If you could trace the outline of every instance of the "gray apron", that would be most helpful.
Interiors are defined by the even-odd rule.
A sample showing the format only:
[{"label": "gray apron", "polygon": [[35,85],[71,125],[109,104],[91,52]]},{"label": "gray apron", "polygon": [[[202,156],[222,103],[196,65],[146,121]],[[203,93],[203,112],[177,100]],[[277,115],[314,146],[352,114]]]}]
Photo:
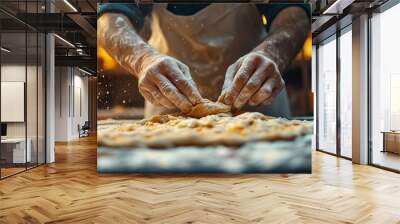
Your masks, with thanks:
[{"label": "gray apron", "polygon": [[[203,97],[211,100],[216,101],[221,92],[224,80],[226,69],[237,60],[244,55],[250,52],[266,38],[267,34],[264,27],[261,22],[261,17],[255,5],[235,3],[231,4],[211,4],[193,15],[189,16],[176,15],[170,12],[167,8],[167,3],[163,4],[154,4],[150,23],[152,34],[148,42],[152,47],[156,49],[161,53],[178,59],[189,67],[193,79]],[[289,109],[286,89],[277,96],[272,105],[255,107],[245,106],[244,111],[257,111],[268,115],[289,117]],[[160,114],[174,112],[165,108],[156,106],[146,101],[145,110],[145,118],[156,114]]]}]

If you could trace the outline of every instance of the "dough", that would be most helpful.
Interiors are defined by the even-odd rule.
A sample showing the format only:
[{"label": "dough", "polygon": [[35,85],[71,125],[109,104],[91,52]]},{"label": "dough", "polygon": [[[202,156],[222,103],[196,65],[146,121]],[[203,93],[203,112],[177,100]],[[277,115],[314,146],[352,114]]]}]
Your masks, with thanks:
[{"label": "dough", "polygon": [[247,112],[234,117],[225,113],[213,115],[209,115],[198,119],[185,116],[165,115],[156,115],[151,118],[138,121],[117,122],[111,126],[109,120],[106,127],[98,129],[98,146],[129,148],[141,147],[158,148],[166,148],[178,146],[198,146],[221,145],[236,147],[248,142],[263,141],[278,141],[280,140],[291,141],[301,136],[312,134],[313,130],[312,122],[286,119],[267,116],[256,112]]},{"label": "dough", "polygon": [[205,99],[200,103],[194,106],[190,112],[186,114],[188,116],[198,118],[204,117],[210,115],[222,113],[227,113],[231,111],[231,107],[222,103],[218,102],[213,102],[207,99]]}]

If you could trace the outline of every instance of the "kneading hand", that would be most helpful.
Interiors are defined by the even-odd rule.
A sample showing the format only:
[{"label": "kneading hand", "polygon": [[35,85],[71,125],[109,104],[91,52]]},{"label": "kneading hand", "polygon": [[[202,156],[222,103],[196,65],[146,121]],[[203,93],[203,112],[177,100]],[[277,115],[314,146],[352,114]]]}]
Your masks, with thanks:
[{"label": "kneading hand", "polygon": [[173,58],[162,54],[155,54],[144,58],[141,64],[138,75],[139,79],[139,90],[145,99],[156,105],[172,109],[178,107],[182,112],[187,112],[191,110],[192,106],[200,102],[202,98],[191,76],[188,66]]},{"label": "kneading hand", "polygon": [[171,108],[178,108],[184,112],[189,112],[194,105],[201,101],[201,96],[192,79],[188,67],[181,62],[173,58],[160,53],[145,42],[136,31],[130,20],[122,14],[109,12],[103,15],[99,18],[98,41],[100,46],[105,47],[108,53],[110,53],[119,64],[129,72],[137,77],[139,81],[139,91],[147,100],[156,105]]},{"label": "kneading hand", "polygon": [[278,69],[277,64],[261,52],[251,52],[238,60],[228,68],[226,74],[222,92],[219,100],[228,105],[233,105],[233,107],[238,109],[242,107],[247,103],[252,106],[263,104],[270,104],[275,97],[277,96],[284,86],[284,82]]}]

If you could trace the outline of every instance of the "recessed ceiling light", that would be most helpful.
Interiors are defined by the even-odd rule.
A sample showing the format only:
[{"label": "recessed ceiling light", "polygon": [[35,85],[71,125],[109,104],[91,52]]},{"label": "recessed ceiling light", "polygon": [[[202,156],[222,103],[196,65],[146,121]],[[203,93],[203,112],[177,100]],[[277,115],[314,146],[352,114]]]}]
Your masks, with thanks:
[{"label": "recessed ceiling light", "polygon": [[93,74],[83,69],[78,67],[78,71],[79,70],[84,73],[90,76],[93,75]]},{"label": "recessed ceiling light", "polygon": [[78,12],[78,10],[67,0],[63,0],[65,4],[69,6],[74,12]]},{"label": "recessed ceiling light", "polygon": [[73,48],[76,48],[76,46],[70,42],[60,36],[56,34],[54,34],[54,36],[69,46]]},{"label": "recessed ceiling light", "polygon": [[347,7],[352,4],[355,0],[337,0],[332,4],[322,13],[323,15],[330,14],[341,14],[343,13],[343,9]]},{"label": "recessed ceiling light", "polygon": [[1,49],[0,47],[1,51],[3,51],[7,53],[10,53],[12,51],[4,47],[1,47]]}]

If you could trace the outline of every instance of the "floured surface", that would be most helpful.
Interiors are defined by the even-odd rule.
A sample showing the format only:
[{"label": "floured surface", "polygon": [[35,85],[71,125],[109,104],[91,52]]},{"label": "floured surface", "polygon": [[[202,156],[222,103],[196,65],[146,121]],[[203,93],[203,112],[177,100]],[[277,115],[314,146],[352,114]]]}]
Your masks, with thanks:
[{"label": "floured surface", "polygon": [[233,150],[229,147],[225,146],[206,146],[202,147],[190,146],[175,147],[163,150],[144,148],[120,148],[98,147],[98,157],[97,164],[99,172],[114,172],[119,173],[123,172],[132,173],[230,173],[234,174],[239,173],[311,173],[311,135],[307,135],[290,141],[258,142],[247,143]]},{"label": "floured surface", "polygon": [[[285,119],[266,116],[256,112],[246,113],[233,117],[227,114],[223,114],[211,115],[197,119],[182,116],[164,115],[158,115],[151,118],[139,121],[129,121],[121,122],[103,121],[105,126],[98,129],[98,145],[107,147],[130,148],[144,147],[155,148],[166,148],[180,146],[199,146],[222,145],[236,147],[248,142],[269,141],[277,141],[281,140],[290,141],[295,139],[312,133],[313,127],[311,122]],[[101,121],[98,125],[102,126]]]}]

